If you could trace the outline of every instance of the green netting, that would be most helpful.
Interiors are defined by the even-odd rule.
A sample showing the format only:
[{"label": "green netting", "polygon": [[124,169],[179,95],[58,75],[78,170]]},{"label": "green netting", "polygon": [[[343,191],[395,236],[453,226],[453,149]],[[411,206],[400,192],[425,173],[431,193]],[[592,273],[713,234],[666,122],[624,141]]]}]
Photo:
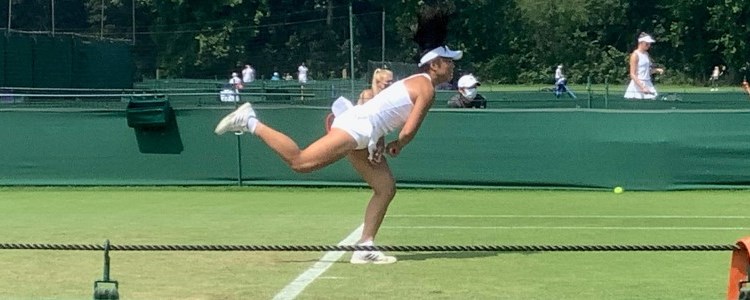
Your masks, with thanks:
[{"label": "green netting", "polygon": [[103,76],[97,76],[97,61],[101,61],[100,54],[99,52],[104,49],[99,49],[98,45],[94,42],[77,40],[74,44],[73,69],[76,75],[73,81],[74,86],[80,88],[86,88],[101,87],[105,86],[106,80],[104,80]]},{"label": "green netting", "polygon": [[33,66],[34,82],[34,87],[45,88],[68,88],[72,86],[72,80],[73,74],[72,65],[73,61],[72,46],[72,39],[67,36],[60,36],[56,37],[46,36],[37,36],[34,51],[34,62]]},{"label": "green netting", "polygon": [[15,34],[9,34],[7,38],[5,49],[5,86],[12,87],[33,87],[33,48],[34,42],[33,37]]},{"label": "green netting", "polygon": [[132,88],[134,66],[129,44],[125,42],[105,41],[85,41],[80,38],[67,35],[57,35],[59,36],[19,34],[14,33],[4,38],[0,44],[0,65],[3,71],[0,75],[0,85],[7,87],[66,88],[77,88],[127,89]]},{"label": "green netting", "polygon": [[133,86],[135,67],[132,56],[131,45],[126,42],[103,41],[105,47],[104,60],[100,62],[106,77],[108,79],[107,88],[132,88]]},{"label": "green netting", "polygon": [[73,79],[73,86],[83,88],[132,88],[133,84],[133,63],[129,45],[123,42],[97,41],[85,41],[77,40],[73,45],[73,70],[76,75]]},{"label": "green netting", "polygon": [[5,86],[5,65],[6,39],[7,38],[4,37],[0,38],[0,86]]}]

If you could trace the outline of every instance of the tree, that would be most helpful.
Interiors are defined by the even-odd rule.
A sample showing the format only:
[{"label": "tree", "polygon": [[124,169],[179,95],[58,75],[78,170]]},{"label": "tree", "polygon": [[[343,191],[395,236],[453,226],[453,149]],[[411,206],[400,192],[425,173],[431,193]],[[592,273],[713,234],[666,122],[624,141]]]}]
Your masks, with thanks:
[{"label": "tree", "polygon": [[[246,63],[252,63],[262,78],[276,71],[283,73],[296,71],[296,66],[304,61],[309,65],[313,78],[327,77],[331,72],[337,73],[349,63],[349,4],[354,8],[354,50],[356,75],[363,78],[366,60],[379,60],[381,55],[381,12],[385,11],[386,61],[414,62],[419,51],[412,39],[418,8],[425,3],[460,7],[450,27],[449,45],[466,51],[463,60],[457,63],[457,67],[476,74],[485,80],[507,83],[549,83],[556,65],[563,63],[572,82],[582,83],[591,78],[592,82],[627,81],[627,55],[634,49],[638,32],[650,32],[658,40],[651,52],[653,61],[668,68],[667,75],[659,78],[662,82],[684,83],[702,81],[714,64],[728,65],[731,74],[745,76],[749,70],[750,2],[743,0],[565,0],[558,1],[528,0],[499,1],[487,0],[411,0],[389,1],[361,0],[137,0],[138,41],[134,48],[141,73],[150,74],[157,68],[171,77],[222,78]],[[101,0],[59,0],[56,28],[99,34]],[[14,0],[14,28],[29,30],[49,30],[49,0]],[[131,4],[125,0],[105,0],[105,37],[130,38]]]},{"label": "tree", "polygon": [[720,59],[713,59],[714,62],[723,62],[735,71],[730,73],[734,73],[736,78],[732,78],[736,82],[745,77],[750,77],[750,46],[748,42],[750,39],[750,2],[742,0],[725,0],[708,7],[711,16],[707,25],[707,30],[712,38],[707,41],[711,48],[712,52],[720,55]]}]

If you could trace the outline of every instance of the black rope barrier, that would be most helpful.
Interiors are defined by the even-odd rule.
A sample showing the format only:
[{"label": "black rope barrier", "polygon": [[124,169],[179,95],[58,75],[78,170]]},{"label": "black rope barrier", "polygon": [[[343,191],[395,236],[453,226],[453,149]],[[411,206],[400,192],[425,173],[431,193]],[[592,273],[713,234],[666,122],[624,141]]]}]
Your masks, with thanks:
[{"label": "black rope barrier", "polygon": [[[378,251],[401,252],[602,252],[625,251],[728,251],[738,250],[739,246],[731,244],[719,245],[588,245],[381,245],[375,246],[353,245],[118,245],[109,245],[109,250],[116,251],[283,251],[292,252],[349,251]],[[0,250],[62,250],[85,251],[105,251],[105,245],[85,244],[24,244],[4,243],[0,245]]]}]

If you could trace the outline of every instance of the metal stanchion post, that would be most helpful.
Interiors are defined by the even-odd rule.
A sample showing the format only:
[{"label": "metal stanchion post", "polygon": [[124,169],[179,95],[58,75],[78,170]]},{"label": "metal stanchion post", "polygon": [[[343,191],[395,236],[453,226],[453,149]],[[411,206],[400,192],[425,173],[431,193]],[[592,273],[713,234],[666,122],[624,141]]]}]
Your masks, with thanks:
[{"label": "metal stanchion post", "polygon": [[[235,133],[237,141],[237,160],[238,176],[237,178],[238,182],[238,186],[243,186],[242,171],[242,157],[241,138],[242,132],[238,133]],[[235,109],[239,108],[239,98],[237,98],[238,101],[235,101]]]},{"label": "metal stanchion post", "polygon": [[109,256],[110,244],[109,240],[106,240],[105,245],[104,252],[104,256],[103,279],[94,282],[94,293],[93,300],[119,300],[119,290],[118,292],[119,285],[117,281],[110,280],[110,258]]}]

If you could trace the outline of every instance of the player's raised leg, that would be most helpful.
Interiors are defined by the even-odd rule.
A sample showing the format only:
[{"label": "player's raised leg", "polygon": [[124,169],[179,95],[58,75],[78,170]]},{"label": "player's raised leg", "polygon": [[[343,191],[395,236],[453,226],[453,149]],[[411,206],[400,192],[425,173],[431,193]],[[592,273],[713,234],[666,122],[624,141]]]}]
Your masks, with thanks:
[{"label": "player's raised leg", "polygon": [[294,141],[284,134],[264,124],[259,122],[255,132],[255,134],[273,150],[296,172],[305,173],[315,171],[331,164],[339,160],[344,157],[357,147],[356,141],[347,133],[340,129],[334,128],[324,136],[314,142],[305,149],[300,149]]},{"label": "player's raised leg", "polygon": [[296,142],[286,135],[262,123],[258,120],[254,111],[249,103],[245,103],[236,110],[222,119],[215,129],[215,133],[222,134],[230,131],[239,132],[250,132],[257,136],[281,157],[294,171],[304,173],[320,169],[342,158],[358,146],[356,142],[346,131],[335,128],[319,139],[304,149],[300,149]]}]

